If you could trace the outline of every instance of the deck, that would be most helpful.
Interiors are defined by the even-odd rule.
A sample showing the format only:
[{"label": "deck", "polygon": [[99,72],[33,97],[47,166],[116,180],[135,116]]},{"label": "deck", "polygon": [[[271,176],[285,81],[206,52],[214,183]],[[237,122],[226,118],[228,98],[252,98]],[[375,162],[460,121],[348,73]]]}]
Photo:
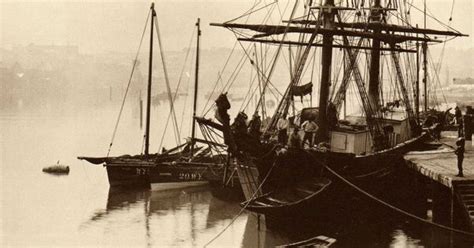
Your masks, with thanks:
[{"label": "deck", "polygon": [[457,167],[457,157],[454,153],[455,142],[457,139],[457,132],[448,131],[442,133],[441,143],[445,143],[440,148],[436,150],[419,152],[415,151],[407,153],[404,157],[409,167],[417,171],[423,175],[432,179],[450,188],[459,183],[474,182],[474,150],[471,141],[466,141],[463,167],[464,177],[457,177],[458,170]]},{"label": "deck", "polygon": [[[415,151],[407,153],[404,157],[407,162],[408,167],[418,172],[422,175],[447,187],[455,195],[459,202],[463,207],[464,216],[466,216],[468,223],[470,223],[469,231],[474,232],[474,150],[472,145],[472,141],[466,141],[463,165],[463,171],[464,177],[460,177],[456,176],[458,172],[457,165],[457,157],[454,151],[455,143],[457,139],[457,132],[448,131],[442,133],[441,141],[443,144],[439,149],[430,151],[416,152]],[[440,210],[443,212],[446,210]]]}]

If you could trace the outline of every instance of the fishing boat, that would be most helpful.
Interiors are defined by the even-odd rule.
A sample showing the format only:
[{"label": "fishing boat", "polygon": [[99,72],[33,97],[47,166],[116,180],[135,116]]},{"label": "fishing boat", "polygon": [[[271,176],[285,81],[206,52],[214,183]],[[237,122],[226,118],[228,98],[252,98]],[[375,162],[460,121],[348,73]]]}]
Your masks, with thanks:
[{"label": "fishing boat", "polygon": [[[146,187],[155,190],[164,190],[200,186],[210,183],[219,184],[222,180],[222,174],[224,170],[224,165],[227,161],[225,154],[213,154],[210,147],[222,147],[223,145],[210,142],[202,139],[196,138],[195,123],[193,120],[191,138],[185,143],[168,150],[164,150],[159,153],[153,154],[149,152],[150,138],[150,124],[152,77],[153,49],[153,33],[155,32],[154,25],[155,25],[161,52],[163,52],[161,47],[160,36],[153,2],[149,14],[148,19],[150,19],[150,36],[149,59],[146,123],[144,152],[137,155],[131,155],[96,157],[78,157],[78,159],[85,160],[93,164],[103,164],[107,171],[110,186],[135,187]],[[193,116],[196,112],[198,82],[199,46],[199,42],[201,33],[199,18],[196,24],[197,32],[197,43],[194,99]],[[171,95],[168,81],[166,82],[171,111],[174,115],[173,103],[174,99]],[[165,75],[166,80],[169,78]]]},{"label": "fishing boat", "polygon": [[[279,79],[272,78],[279,57],[283,56],[283,47],[289,47],[288,59],[290,79],[279,99],[277,107],[267,125],[258,127],[261,133],[251,133],[246,114],[240,111],[231,126],[229,111],[232,105],[224,93],[216,101],[216,115],[217,123],[210,119],[201,118],[199,122],[202,126],[220,129],[223,133],[223,139],[233,157],[247,201],[241,205],[274,218],[294,218],[314,213],[314,206],[350,204],[355,193],[347,189],[348,182],[376,196],[384,197],[398,187],[399,165],[404,153],[421,148],[428,135],[420,123],[419,46],[423,51],[424,82],[426,86],[428,44],[445,42],[438,37],[451,37],[467,36],[454,29],[444,30],[421,28],[412,25],[406,11],[414,6],[404,1],[383,0],[365,1],[342,1],[306,1],[301,15],[297,17],[299,1],[296,1],[289,17],[282,17],[283,24],[237,22],[239,18],[222,23],[210,24],[231,30],[244,50],[248,60],[257,72],[259,101],[253,112],[251,123],[262,115],[261,104],[267,89],[274,86],[273,82]],[[359,114],[345,115],[351,98],[360,104]],[[268,65],[263,65],[257,54],[266,54],[271,45],[275,51]],[[312,106],[313,85],[319,85],[319,105]],[[306,70],[317,70],[319,80],[307,77]],[[312,123],[318,126],[312,130],[304,131],[305,123]],[[242,16],[247,17],[261,9],[256,7]],[[279,138],[279,132],[284,137],[291,133],[290,142]],[[260,52],[255,45],[243,46],[248,42],[259,45],[264,52]],[[312,190],[302,189],[301,184],[311,185]],[[280,130],[279,121],[286,122]],[[310,95],[310,101],[302,100]],[[319,52],[320,62],[315,59]],[[310,133],[316,129],[315,137]],[[301,97],[301,103],[294,98]]]}]

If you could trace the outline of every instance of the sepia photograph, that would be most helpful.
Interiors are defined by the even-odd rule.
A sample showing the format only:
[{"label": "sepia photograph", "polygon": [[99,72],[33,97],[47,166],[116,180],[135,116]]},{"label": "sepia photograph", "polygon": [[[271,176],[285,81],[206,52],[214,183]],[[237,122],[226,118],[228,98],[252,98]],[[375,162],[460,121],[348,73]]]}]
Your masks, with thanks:
[{"label": "sepia photograph", "polygon": [[474,149],[472,140],[474,129],[474,0],[0,0],[0,247],[230,247],[405,248],[422,247],[441,248],[474,247]]}]

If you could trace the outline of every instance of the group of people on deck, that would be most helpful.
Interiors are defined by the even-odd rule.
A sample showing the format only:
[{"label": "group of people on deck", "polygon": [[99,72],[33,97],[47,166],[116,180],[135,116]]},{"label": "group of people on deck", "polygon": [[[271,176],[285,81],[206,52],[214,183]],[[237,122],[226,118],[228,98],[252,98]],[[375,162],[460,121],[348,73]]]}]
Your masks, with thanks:
[{"label": "group of people on deck", "polygon": [[[307,143],[311,148],[314,144],[314,140],[319,127],[315,121],[310,119],[303,122],[300,127],[292,122],[292,132],[288,138],[288,130],[290,126],[290,121],[284,118],[280,118],[277,123],[278,139],[278,143],[282,144],[297,148],[303,147]],[[302,141],[299,132],[300,128],[303,128],[304,134]]]}]

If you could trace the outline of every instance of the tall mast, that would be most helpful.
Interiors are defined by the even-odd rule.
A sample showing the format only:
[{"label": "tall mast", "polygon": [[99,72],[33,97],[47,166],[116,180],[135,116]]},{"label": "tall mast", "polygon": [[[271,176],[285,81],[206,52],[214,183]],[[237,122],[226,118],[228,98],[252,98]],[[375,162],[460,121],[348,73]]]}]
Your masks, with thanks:
[{"label": "tall mast", "polygon": [[198,18],[197,21],[196,25],[197,29],[197,46],[196,51],[195,72],[195,79],[194,98],[193,113],[192,128],[192,132],[191,137],[192,135],[191,146],[191,157],[193,154],[194,149],[195,129],[195,121],[197,104],[198,84],[199,61],[199,48],[201,31],[200,28],[200,18]]},{"label": "tall mast", "polygon": [[420,88],[419,83],[420,75],[419,77],[420,67],[419,48],[419,42],[416,42],[416,71],[415,94],[414,98],[415,112],[417,120],[419,121],[419,117],[420,97]]},{"label": "tall mast", "polygon": [[156,14],[154,7],[154,3],[152,3],[150,9],[151,7],[151,18],[150,39],[149,61],[148,76],[148,80],[147,101],[146,126],[145,141],[145,151],[144,151],[146,156],[149,155],[149,145],[150,127],[150,123],[151,101],[151,95],[152,79],[152,75],[153,43],[154,19]]},{"label": "tall mast", "polygon": [[[424,86],[424,111],[426,112],[428,109],[428,94],[427,90],[428,78],[427,53],[427,43],[426,41],[422,43],[423,61],[423,66],[424,74],[423,78]],[[424,27],[426,30],[426,0],[424,0]]]},{"label": "tall mast", "polygon": [[[319,125],[319,132],[317,136],[317,142],[326,141],[329,139],[329,131],[327,113],[327,108],[329,97],[329,89],[331,77],[332,52],[333,42],[333,36],[330,32],[323,35],[322,57],[321,61],[322,65],[320,88],[319,115],[318,119]],[[334,7],[334,0],[326,0],[325,4],[322,9],[323,13],[323,27],[327,29],[334,29],[334,18],[336,10],[330,7]]]},{"label": "tall mast", "polygon": [[[368,86],[370,104],[376,112],[379,108],[379,84],[380,78],[379,80],[380,68],[380,51],[381,43],[380,39],[374,38],[372,41],[372,45],[370,65],[369,80],[369,88]],[[370,12],[369,22],[374,23],[381,23],[382,17],[381,15],[382,11],[382,7],[379,0],[375,0]],[[374,34],[380,34],[381,32],[380,28],[374,28]]]}]

